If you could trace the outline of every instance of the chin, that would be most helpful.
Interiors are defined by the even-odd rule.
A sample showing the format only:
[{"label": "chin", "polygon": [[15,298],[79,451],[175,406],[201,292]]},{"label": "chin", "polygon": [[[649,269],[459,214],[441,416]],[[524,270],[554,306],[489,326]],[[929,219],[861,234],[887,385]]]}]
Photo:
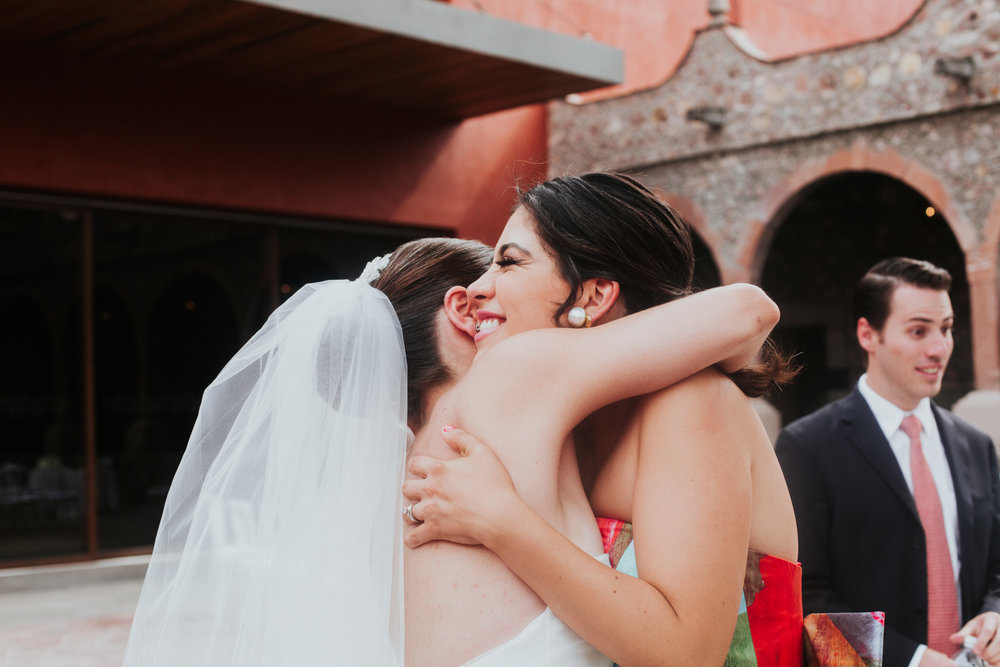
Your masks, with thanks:
[{"label": "chin", "polygon": [[932,399],[940,393],[941,389],[941,383],[935,384],[937,385],[920,387],[918,391],[914,393],[921,398],[930,398]]}]

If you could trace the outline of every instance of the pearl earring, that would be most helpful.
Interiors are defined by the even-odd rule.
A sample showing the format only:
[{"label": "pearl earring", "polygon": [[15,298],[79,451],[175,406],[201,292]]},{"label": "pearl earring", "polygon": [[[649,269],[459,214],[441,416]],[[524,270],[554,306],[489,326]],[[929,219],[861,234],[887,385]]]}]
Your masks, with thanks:
[{"label": "pearl earring", "polygon": [[574,328],[583,328],[590,327],[592,321],[590,315],[581,307],[573,307],[568,313],[567,319],[570,326]]}]

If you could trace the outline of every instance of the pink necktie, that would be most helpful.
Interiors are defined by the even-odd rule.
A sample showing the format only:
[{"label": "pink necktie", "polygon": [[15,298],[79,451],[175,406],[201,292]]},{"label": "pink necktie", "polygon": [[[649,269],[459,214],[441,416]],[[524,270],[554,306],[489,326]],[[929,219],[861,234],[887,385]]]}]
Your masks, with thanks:
[{"label": "pink necktie", "polygon": [[921,423],[915,415],[908,415],[902,420],[901,428],[910,438],[910,461],[915,502],[925,534],[926,544],[928,599],[928,647],[950,656],[958,646],[949,640],[949,636],[959,630],[959,618],[954,573],[945,528],[941,503],[932,474],[923,453],[920,437]]}]

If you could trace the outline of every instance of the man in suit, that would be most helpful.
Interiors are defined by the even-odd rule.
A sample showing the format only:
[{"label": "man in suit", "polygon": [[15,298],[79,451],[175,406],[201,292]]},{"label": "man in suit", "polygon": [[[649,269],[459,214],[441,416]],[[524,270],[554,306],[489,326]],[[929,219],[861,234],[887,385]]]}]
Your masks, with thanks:
[{"label": "man in suit", "polygon": [[989,437],[929,400],[938,394],[953,347],[949,272],[930,263],[906,258],[892,258],[878,263],[859,281],[854,300],[858,341],[867,356],[867,369],[852,394],[786,426],[775,445],[794,504],[803,572],[804,612],[885,611],[884,666],[889,667],[956,665],[951,658],[962,648],[960,632],[978,637],[976,651],[990,662],[1000,663],[1000,480],[994,446]]}]

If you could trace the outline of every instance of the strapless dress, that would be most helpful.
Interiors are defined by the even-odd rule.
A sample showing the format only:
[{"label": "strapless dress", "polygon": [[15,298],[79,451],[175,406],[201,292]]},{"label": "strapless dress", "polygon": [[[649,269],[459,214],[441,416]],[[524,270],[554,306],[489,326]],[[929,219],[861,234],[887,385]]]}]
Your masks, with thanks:
[{"label": "strapless dress", "polygon": [[[612,661],[601,654],[555,616],[551,609],[547,608],[513,638],[465,663],[462,667],[611,667]],[[607,556],[603,555],[597,559],[609,565]]]},{"label": "strapless dress", "polygon": [[[799,564],[751,550],[748,555],[739,616],[724,667],[801,667],[804,662],[811,667],[842,667],[846,665],[870,667],[881,667],[885,617],[882,612],[813,613],[803,619],[801,599],[801,568]],[[631,524],[615,519],[598,519],[609,561],[617,570],[638,577]]]},{"label": "strapless dress", "polygon": [[[740,610],[734,635],[724,667],[744,667],[754,665],[773,667],[801,667],[803,663],[803,620],[801,598],[801,568],[799,564],[751,550],[748,556]],[[611,565],[621,572],[638,577],[631,524],[619,520],[599,518],[598,522]]]}]

